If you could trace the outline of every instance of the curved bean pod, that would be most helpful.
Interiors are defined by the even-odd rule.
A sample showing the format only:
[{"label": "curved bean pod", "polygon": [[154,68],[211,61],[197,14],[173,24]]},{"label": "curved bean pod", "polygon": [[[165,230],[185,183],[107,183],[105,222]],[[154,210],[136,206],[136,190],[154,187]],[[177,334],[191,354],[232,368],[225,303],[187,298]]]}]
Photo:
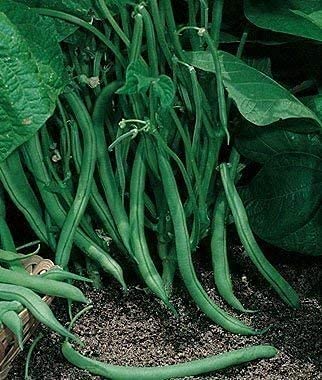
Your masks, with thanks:
[{"label": "curved bean pod", "polygon": [[110,160],[105,136],[104,125],[106,110],[110,97],[114,94],[116,90],[120,87],[121,83],[116,81],[111,83],[102,90],[96,101],[92,117],[94,129],[96,134],[96,139],[100,142],[97,147],[97,159],[98,169],[101,180],[102,187],[105,194],[106,200],[116,224],[123,243],[132,258],[134,257],[129,241],[130,237],[130,230],[128,217],[123,206],[121,198],[119,194]]},{"label": "curved bean pod", "polygon": [[56,332],[63,336],[71,339],[76,341],[80,341],[77,338],[60,324],[47,304],[35,293],[32,290],[24,288],[20,286],[5,284],[0,284],[0,299],[7,300],[15,300],[19,302],[27,308],[36,319],[43,323],[51,329]]},{"label": "curved bean pod", "polygon": [[146,168],[143,156],[143,143],[142,139],[137,148],[132,171],[130,190],[130,232],[131,230],[130,241],[138,263],[138,267],[141,275],[146,284],[152,292],[158,296],[167,306],[171,306],[167,295],[163,285],[162,279],[157,270],[150,255],[144,231],[144,196],[146,172]]},{"label": "curved bean pod", "polygon": [[21,303],[17,301],[13,300],[15,301],[0,301],[0,316],[2,312],[9,311],[21,312],[23,309],[23,307]]},{"label": "curved bean pod", "polygon": [[228,204],[224,195],[220,194],[215,205],[213,220],[213,230],[211,238],[211,243],[212,263],[215,282],[218,292],[225,301],[231,306],[237,310],[244,312],[248,312],[234,294],[229,270],[229,266],[227,254],[226,237],[226,217]]},{"label": "curved bean pod", "polygon": [[[0,186],[0,241],[1,246],[4,250],[9,251],[10,255],[7,255],[7,259],[8,258],[13,256],[17,250],[9,227],[6,221],[6,208],[2,186]],[[10,269],[21,272],[25,272],[23,265],[19,262],[8,262]]]},{"label": "curved bean pod", "polygon": [[79,26],[87,30],[92,33],[116,56],[119,61],[124,67],[126,66],[125,61],[123,56],[119,50],[107,37],[91,24],[77,17],[67,13],[50,9],[42,8],[35,8],[40,15],[47,16],[60,19]]},{"label": "curved bean pod", "polygon": [[241,322],[237,319],[229,315],[213,302],[203,288],[198,279],[195,272],[192,261],[190,245],[185,216],[175,178],[170,165],[162,150],[160,149],[159,163],[164,192],[167,200],[174,227],[176,250],[177,254],[178,266],[183,280],[189,293],[201,310],[212,320],[227,330],[237,334],[248,335],[254,335],[262,332],[256,331]]},{"label": "curved bean pod", "polygon": [[84,105],[79,97],[74,93],[65,93],[65,97],[73,112],[77,120],[82,132],[84,140],[84,149],[82,162],[77,189],[74,200],[70,208],[63,224],[56,250],[56,262],[64,268],[68,265],[75,233],[87,206],[91,193],[94,172],[96,159],[96,138],[90,117]]},{"label": "curved bean pod", "polygon": [[[95,178],[94,177],[93,181],[90,199],[90,203],[92,207],[102,223],[104,228],[121,251],[124,251],[124,247],[121,242],[113,219],[110,211],[99,191]],[[76,170],[79,174],[81,168],[82,156],[82,152],[81,143],[77,127],[72,125],[71,129],[73,158]]]},{"label": "curved bean pod", "polygon": [[273,346],[265,345],[260,345],[239,349],[209,357],[184,363],[159,367],[133,367],[112,365],[87,358],[76,351],[68,341],[65,341],[62,346],[62,352],[65,358],[72,364],[93,374],[114,380],[164,380],[174,378],[188,377],[205,373],[217,371],[233,366],[264,358],[272,358],[277,354],[277,350]]},{"label": "curved bean pod", "polygon": [[88,301],[81,291],[79,289],[72,285],[53,280],[47,279],[37,276],[26,274],[14,272],[8,269],[0,268],[0,281],[2,284],[8,284],[17,285],[31,289],[36,292],[43,294],[65,298],[75,301],[79,302],[88,303]]},{"label": "curved bean pod", "polygon": [[[57,195],[46,190],[44,184],[49,183],[50,179],[45,166],[44,165],[42,152],[37,134],[26,143],[24,147],[28,158],[31,162],[31,169],[33,173],[41,196],[46,206],[48,212],[56,224],[60,227],[63,225],[66,215],[65,211],[57,197]],[[75,243],[85,254],[100,264],[104,271],[111,274],[114,277],[121,283],[124,288],[126,287],[124,281],[122,268],[120,266],[113,258],[90,239],[81,229],[77,228],[75,235]]]},{"label": "curved bean pod", "polygon": [[250,258],[263,276],[287,304],[294,308],[299,307],[299,298],[296,292],[292,287],[270,263],[266,258],[257,243],[249,224],[248,217],[245,208],[232,179],[229,173],[229,169],[227,164],[220,164],[220,172],[227,200],[233,216],[238,234],[243,245]]},{"label": "curved bean pod", "polygon": [[35,256],[35,252],[34,252],[27,254],[20,254],[6,250],[0,249],[0,262],[3,262],[8,264],[18,262],[25,259],[33,256],[34,254]]},{"label": "curved bean pod", "polygon": [[7,311],[0,312],[0,321],[13,333],[17,340],[20,349],[22,350],[23,348],[23,324],[21,319],[16,312],[11,310],[7,310]]},{"label": "curved bean pod", "polygon": [[34,231],[40,240],[47,243],[47,233],[45,224],[42,217],[41,208],[24,172],[22,166],[18,152],[13,152],[5,161],[0,164],[0,179],[5,189],[16,206],[23,214]]},{"label": "curved bean pod", "polygon": [[54,268],[42,274],[39,275],[39,277],[57,281],[62,281],[71,280],[92,283],[92,280],[74,273],[66,271],[62,269],[55,269]]}]

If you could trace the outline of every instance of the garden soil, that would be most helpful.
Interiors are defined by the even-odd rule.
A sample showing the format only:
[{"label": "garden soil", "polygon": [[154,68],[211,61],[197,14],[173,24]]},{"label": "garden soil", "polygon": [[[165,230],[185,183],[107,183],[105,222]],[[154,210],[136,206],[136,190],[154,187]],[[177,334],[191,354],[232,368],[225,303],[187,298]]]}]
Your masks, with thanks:
[{"label": "garden soil", "polygon": [[[313,380],[322,379],[322,297],[321,293],[322,279],[321,259],[311,258],[285,253],[278,255],[271,253],[269,258],[300,294],[302,305],[299,310],[292,310],[283,304],[254,268],[241,248],[234,248],[232,254],[232,268],[235,293],[248,309],[259,310],[256,314],[235,315],[258,329],[271,325],[271,329],[265,335],[253,337],[244,337],[228,333],[207,319],[190,300],[179,279],[176,278],[172,301],[179,313],[179,317],[172,316],[162,304],[138,284],[131,284],[125,294],[115,282],[109,282],[103,291],[93,290],[88,286],[82,288],[95,307],[79,320],[75,326],[74,331],[85,342],[85,347],[80,349],[83,354],[101,361],[122,365],[148,366],[173,364],[220,353],[254,344],[273,344],[280,353],[273,359],[257,361],[249,364],[194,378],[194,379],[231,380],[296,380],[300,379]],[[45,336],[37,346],[32,357],[30,374],[32,380],[78,380],[101,379],[67,364],[60,352],[60,338],[44,329]],[[203,259],[203,264],[195,263],[201,281],[209,293],[221,306],[226,307],[216,294],[210,263]],[[24,380],[24,364],[29,345],[27,345],[23,353],[19,355],[9,375],[10,380]],[[62,322],[66,322],[65,302],[56,299],[53,307],[56,314]]]}]

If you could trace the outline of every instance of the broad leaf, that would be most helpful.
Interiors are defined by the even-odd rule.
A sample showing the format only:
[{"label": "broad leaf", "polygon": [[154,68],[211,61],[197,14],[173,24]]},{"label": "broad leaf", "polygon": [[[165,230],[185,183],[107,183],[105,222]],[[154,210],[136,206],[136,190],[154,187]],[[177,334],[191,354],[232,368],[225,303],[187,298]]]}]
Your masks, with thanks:
[{"label": "broad leaf", "polygon": [[84,16],[88,15],[89,11],[93,5],[91,0],[52,0],[48,1],[38,0],[14,0],[17,2],[22,3],[30,7],[34,8],[47,8],[65,12],[75,15],[80,16]]},{"label": "broad leaf", "polygon": [[148,89],[150,85],[153,78],[149,77],[149,71],[147,66],[140,61],[135,61],[129,65],[126,71],[126,81],[124,85],[116,92],[119,94],[124,94],[129,95],[144,92]]},{"label": "broad leaf", "polygon": [[298,230],[310,221],[317,211],[321,204],[322,196],[322,159],[314,155],[298,153],[276,154],[264,166],[249,184],[247,193],[244,198],[250,222],[253,229],[256,234],[265,240],[270,241],[274,241],[282,238]]},{"label": "broad leaf", "polygon": [[248,57],[243,60],[248,64],[248,65],[254,68],[270,77],[272,77],[271,64],[271,62],[270,58],[266,57],[255,58],[253,57]]},{"label": "broad leaf", "polygon": [[[249,121],[254,124],[261,126],[267,125],[283,119],[294,118],[308,118],[320,123],[315,114],[288,91],[275,81],[263,73],[248,65],[244,62],[236,57],[226,52],[220,51],[220,61],[224,85],[229,95],[234,101],[240,113]],[[188,63],[202,70],[215,73],[215,67],[212,56],[208,51],[201,51],[199,52],[186,52],[186,58]]]},{"label": "broad leaf", "polygon": [[245,0],[245,6],[244,8],[245,14],[249,21],[261,28],[268,29],[277,32],[287,33],[293,35],[300,36],[305,38],[312,39],[322,42],[321,0],[317,0],[261,0]]},{"label": "broad leaf", "polygon": [[[285,128],[286,120],[283,126],[274,125],[269,128],[259,128],[247,123],[244,124],[235,139],[235,145],[240,154],[253,161],[258,162],[263,164],[270,160],[275,155],[281,153],[295,152],[302,153],[309,153],[317,156],[322,159],[322,140],[320,134],[305,134],[295,133]],[[303,120],[300,119],[296,121],[301,124]]]},{"label": "broad leaf", "polygon": [[[41,79],[46,86],[47,84],[49,92],[48,95],[50,96],[52,90],[54,99],[56,100],[56,92],[61,90],[64,85],[64,79],[65,72],[62,52],[57,42],[55,29],[49,21],[39,16],[36,11],[25,6],[17,4],[10,0],[4,0],[0,2],[0,9],[16,27],[20,37],[24,39],[28,45],[31,53],[35,59]],[[10,49],[8,54],[10,55]]]},{"label": "broad leaf", "polygon": [[169,77],[165,75],[161,75],[157,80],[153,81],[155,92],[158,97],[159,97],[160,101],[161,107],[166,108],[170,107],[172,105],[174,98],[175,93],[175,89],[173,81]]},{"label": "broad leaf", "polygon": [[290,234],[284,236],[279,239],[273,240],[268,241],[268,242],[285,250],[290,251],[298,252],[309,255],[314,256],[322,256],[322,206],[317,211],[313,218],[308,221],[308,223],[301,227],[297,230]]},{"label": "broad leaf", "polygon": [[[14,0],[24,4],[32,8],[47,8],[64,12],[71,14],[75,16],[83,18],[87,18],[90,10],[92,7],[92,0],[53,0],[46,2],[42,0]],[[56,18],[44,17],[54,24],[56,28],[59,41],[63,40],[75,32],[78,28],[77,26],[71,23]]]},{"label": "broad leaf", "polygon": [[318,95],[312,96],[308,96],[304,98],[303,99],[303,103],[307,105],[317,116],[322,122],[322,94],[320,94]]},{"label": "broad leaf", "polygon": [[34,11],[20,4],[15,4],[11,1],[1,1],[0,6],[0,94],[0,161],[4,160],[9,154],[21,144],[28,140],[45,122],[50,117],[54,110],[57,98],[65,84],[65,73],[62,54],[56,38],[56,32],[52,24],[42,18]]}]

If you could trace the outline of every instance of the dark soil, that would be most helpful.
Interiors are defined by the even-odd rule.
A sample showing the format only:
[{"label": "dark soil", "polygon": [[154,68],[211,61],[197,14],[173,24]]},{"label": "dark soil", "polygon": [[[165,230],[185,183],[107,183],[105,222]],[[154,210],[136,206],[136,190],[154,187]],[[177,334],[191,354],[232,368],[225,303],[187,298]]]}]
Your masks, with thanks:
[{"label": "dark soil", "polygon": [[[299,310],[292,310],[285,306],[253,267],[240,249],[235,249],[233,266],[234,272],[233,276],[236,293],[247,308],[260,310],[257,314],[240,315],[239,318],[257,328],[273,325],[264,336],[244,337],[225,332],[202,315],[190,300],[178,278],[172,300],[179,313],[179,319],[173,316],[150,294],[140,286],[130,285],[128,293],[124,294],[116,283],[110,282],[104,291],[96,291],[86,287],[84,291],[94,304],[94,308],[76,324],[74,332],[80,336],[86,345],[81,352],[93,358],[114,364],[146,366],[171,364],[212,355],[248,345],[261,343],[274,345],[279,351],[278,357],[268,360],[262,360],[213,374],[197,377],[193,379],[228,379],[232,380],[249,379],[281,380],[292,379],[322,379],[322,330],[321,259],[283,254],[276,266],[300,294],[302,305]],[[67,364],[60,352],[60,339],[54,333],[48,333],[37,346],[32,359],[31,376],[32,380],[55,380],[64,379],[77,380],[100,379]],[[223,306],[223,302],[217,297],[209,264],[205,263],[202,268],[197,264],[200,277],[209,294]],[[17,359],[8,379],[22,380],[26,355],[28,347]],[[57,300],[54,306],[54,311],[62,321],[66,321],[65,303]],[[276,261],[276,257],[270,257],[272,261]]]}]

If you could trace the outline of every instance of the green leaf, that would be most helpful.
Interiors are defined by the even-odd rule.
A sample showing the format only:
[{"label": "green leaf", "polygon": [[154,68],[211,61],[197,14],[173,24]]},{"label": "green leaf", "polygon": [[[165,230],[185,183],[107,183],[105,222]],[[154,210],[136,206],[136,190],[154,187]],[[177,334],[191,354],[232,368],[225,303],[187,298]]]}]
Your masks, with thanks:
[{"label": "green leaf", "polygon": [[130,64],[127,69],[126,74],[126,81],[124,85],[116,92],[119,94],[124,94],[128,95],[135,94],[144,93],[153,85],[154,94],[159,98],[162,107],[166,108],[171,106],[174,99],[175,92],[175,88],[172,79],[165,75],[160,75],[159,77],[155,78],[149,76],[149,70],[147,66],[141,61],[135,61]]},{"label": "green leaf", "polygon": [[56,32],[52,24],[43,19],[34,11],[20,4],[15,4],[11,1],[1,1],[0,6],[0,121],[0,161],[4,160],[13,150],[26,141],[41,127],[52,114],[55,108],[56,101],[66,82],[65,72],[62,53],[56,39]]},{"label": "green leaf", "polygon": [[32,8],[47,8],[65,12],[75,15],[80,16],[87,16],[89,12],[93,5],[91,0],[52,0],[48,1],[38,0],[15,0],[15,2],[22,3]]},{"label": "green leaf", "polygon": [[321,122],[322,120],[322,94],[320,94],[318,95],[312,96],[308,96],[304,98],[303,98],[302,102],[315,113],[320,120]]},{"label": "green leaf", "polygon": [[186,61],[191,65],[201,70],[212,73],[216,73],[215,66],[212,55],[209,51],[186,51],[185,54]]},{"label": "green leaf", "polygon": [[[267,125],[283,119],[294,118],[306,118],[314,120],[319,124],[320,123],[315,114],[288,91],[275,81],[263,73],[248,65],[238,58],[226,52],[220,51],[220,59],[223,81],[225,87],[229,95],[234,101],[240,113],[249,121],[254,124],[261,126]],[[186,52],[186,58],[188,63],[202,70],[215,73],[215,67],[212,56],[208,51],[202,51],[200,52]]]},{"label": "green leaf", "polygon": [[[288,121],[284,121],[284,126],[274,125],[270,126],[270,128],[259,128],[245,122],[235,139],[235,145],[240,154],[253,161],[258,162],[263,164],[269,161],[275,154],[291,152],[306,153],[316,155],[322,159],[322,139],[320,135],[313,133],[309,134],[295,133],[287,129],[286,125]],[[297,120],[297,123],[302,124],[302,120]]]},{"label": "green leaf", "polygon": [[242,192],[247,210],[250,223],[255,233],[263,239],[269,241],[274,241],[281,239],[298,230],[310,221],[320,207],[322,198],[322,159],[313,154],[295,153],[291,153],[274,155],[264,166],[251,182],[248,187],[248,192]]},{"label": "green leaf", "polygon": [[[68,13],[73,15],[84,19],[88,19],[89,12],[92,7],[92,0],[53,0],[46,2],[42,0],[14,0],[24,4],[32,8],[47,8]],[[59,19],[42,16],[50,22],[55,25],[57,33],[58,40],[62,41],[76,31],[79,28],[73,24],[67,22]]]},{"label": "green leaf", "polygon": [[285,250],[290,251],[298,252],[309,255],[314,256],[322,256],[322,208],[321,206],[317,211],[313,218],[309,220],[306,224],[290,234],[274,240],[269,240],[268,242]]},{"label": "green leaf", "polygon": [[149,77],[149,71],[147,66],[140,61],[136,61],[131,63],[128,67],[126,71],[126,81],[124,85],[116,92],[119,94],[124,94],[129,95],[144,92],[148,89],[153,79],[153,78]]},{"label": "green leaf", "polygon": [[268,57],[261,57],[257,58],[253,57],[247,57],[245,58],[244,59],[245,63],[250,66],[265,74],[270,77],[272,77],[271,64],[271,59]]},{"label": "green leaf", "polygon": [[264,29],[268,29],[277,32],[285,33],[319,41],[322,42],[321,2],[320,0],[268,0],[245,0],[244,7],[245,14],[249,21],[259,27]]},{"label": "green leaf", "polygon": [[51,21],[55,26],[55,28],[57,32],[57,36],[58,42],[64,41],[65,40],[69,37],[73,35],[79,28],[75,25],[59,19],[57,18],[52,18],[44,16],[41,16]]},{"label": "green leaf", "polygon": [[165,75],[161,75],[157,80],[153,81],[154,89],[157,96],[159,97],[162,109],[163,108],[167,108],[171,106],[173,102],[175,94],[175,87],[173,81],[169,77]]}]

